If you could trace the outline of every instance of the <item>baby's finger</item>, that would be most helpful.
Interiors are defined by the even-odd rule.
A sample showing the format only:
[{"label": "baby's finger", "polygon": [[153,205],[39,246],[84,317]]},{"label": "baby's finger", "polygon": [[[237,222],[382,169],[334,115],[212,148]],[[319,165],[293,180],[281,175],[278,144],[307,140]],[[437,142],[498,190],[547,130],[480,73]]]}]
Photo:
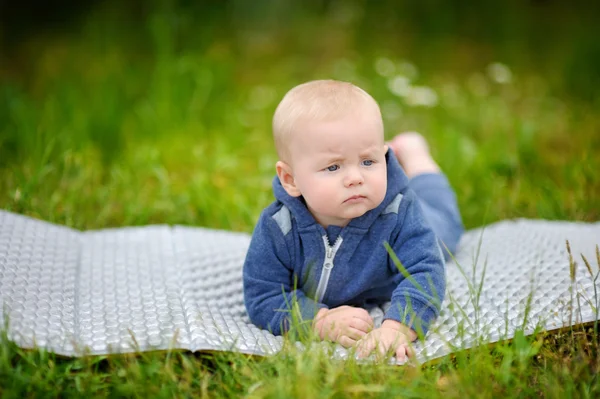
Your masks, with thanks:
[{"label": "baby's finger", "polygon": [[323,331],[324,335],[328,340],[333,341],[335,342],[340,334],[340,333],[339,329],[333,324],[324,327]]},{"label": "baby's finger", "polygon": [[377,349],[381,359],[385,358],[388,352],[389,349],[390,348],[381,341],[378,341],[377,344]]},{"label": "baby's finger", "polygon": [[337,342],[341,344],[343,347],[348,348],[352,347],[353,346],[357,343],[357,340],[345,335],[343,335],[339,337]]},{"label": "baby's finger", "polygon": [[366,310],[361,308],[356,308],[354,311],[352,316],[365,322],[370,326],[370,329],[372,329],[374,325],[373,319],[372,318]]},{"label": "baby's finger", "polygon": [[407,360],[408,352],[408,345],[405,344],[399,345],[396,350],[396,360],[399,362],[404,362]]},{"label": "baby's finger", "polygon": [[365,358],[369,356],[373,350],[374,348],[374,342],[371,338],[370,340],[368,337],[366,339],[362,339],[357,342],[357,350],[358,358]]},{"label": "baby's finger", "polygon": [[415,351],[411,344],[409,343],[407,344],[406,345],[406,354],[408,358],[413,358],[415,355]]},{"label": "baby's finger", "polygon": [[358,340],[367,335],[367,332],[351,327],[348,327],[344,333],[344,335],[346,335],[351,338],[355,340]]},{"label": "baby's finger", "polygon": [[366,321],[362,319],[354,317],[351,321],[349,325],[351,327],[364,332],[366,333],[371,331],[373,328],[373,324]]}]

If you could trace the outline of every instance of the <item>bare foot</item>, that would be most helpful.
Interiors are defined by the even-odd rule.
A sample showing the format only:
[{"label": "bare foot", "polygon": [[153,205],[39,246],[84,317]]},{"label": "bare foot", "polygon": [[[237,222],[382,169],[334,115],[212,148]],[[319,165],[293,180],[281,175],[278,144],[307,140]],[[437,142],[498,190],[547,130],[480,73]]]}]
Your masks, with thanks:
[{"label": "bare foot", "polygon": [[395,136],[388,144],[395,154],[399,162],[402,166],[406,174],[409,178],[420,174],[429,173],[440,173],[440,168],[431,156],[428,145],[425,139],[421,134],[414,132],[405,132]]}]

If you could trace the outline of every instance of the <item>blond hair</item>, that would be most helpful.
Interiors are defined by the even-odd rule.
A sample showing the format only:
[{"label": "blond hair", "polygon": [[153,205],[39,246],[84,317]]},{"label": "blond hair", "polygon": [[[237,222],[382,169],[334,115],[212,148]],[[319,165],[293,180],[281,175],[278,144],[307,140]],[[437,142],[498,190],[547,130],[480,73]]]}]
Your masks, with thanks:
[{"label": "blond hair", "polygon": [[272,124],[274,141],[279,158],[285,161],[289,158],[289,139],[296,125],[302,121],[320,121],[329,120],[344,116],[359,109],[369,108],[376,112],[376,116],[381,120],[381,113],[376,101],[365,91],[351,83],[333,80],[315,80],[296,86],[287,92],[277,107],[274,115]]}]

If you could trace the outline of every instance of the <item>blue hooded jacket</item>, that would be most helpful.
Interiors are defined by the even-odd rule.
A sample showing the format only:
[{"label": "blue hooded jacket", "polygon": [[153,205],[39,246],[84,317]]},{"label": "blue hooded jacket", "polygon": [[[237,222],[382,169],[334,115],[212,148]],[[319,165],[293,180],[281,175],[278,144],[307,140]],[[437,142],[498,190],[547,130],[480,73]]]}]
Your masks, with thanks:
[{"label": "blue hooded jacket", "polygon": [[[425,334],[430,324],[438,315],[445,292],[445,263],[435,235],[425,220],[414,192],[408,188],[408,180],[392,152],[386,153],[387,173],[387,190],[383,201],[379,206],[352,220],[344,227],[330,226],[326,229],[318,224],[307,208],[302,197],[291,197],[284,189],[277,176],[272,183],[276,200],[263,211],[254,230],[243,268],[244,300],[251,322],[278,335],[289,329],[291,318],[290,307],[297,300],[303,321],[312,320],[320,308],[332,308],[344,305],[365,307],[392,301],[383,319],[393,319]],[[388,244],[401,262],[401,267],[396,266],[383,243]]]}]

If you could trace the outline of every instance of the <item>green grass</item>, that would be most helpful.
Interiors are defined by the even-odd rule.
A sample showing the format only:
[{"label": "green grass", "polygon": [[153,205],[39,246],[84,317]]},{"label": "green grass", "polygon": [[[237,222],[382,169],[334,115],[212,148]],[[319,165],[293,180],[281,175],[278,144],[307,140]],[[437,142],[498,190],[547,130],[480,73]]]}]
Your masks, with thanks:
[{"label": "green grass", "polygon": [[577,328],[571,332],[530,337],[517,333],[514,341],[498,343],[492,347],[481,346],[471,350],[460,352],[423,366],[394,366],[383,363],[363,364],[352,360],[332,360],[327,352],[310,346],[302,353],[290,345],[278,356],[259,358],[222,352],[195,354],[177,351],[86,357],[75,359],[64,359],[42,350],[27,351],[17,347],[4,337],[0,338],[0,394],[5,398],[30,396],[159,397],[187,396],[204,397],[387,397],[537,397],[541,395],[559,398],[574,396],[581,397],[596,397],[600,389],[597,376],[600,365],[598,358],[598,343],[589,329]]},{"label": "green grass", "polygon": [[[456,189],[466,228],[517,217],[593,221],[600,220],[600,102],[596,92],[600,54],[594,35],[593,12],[555,4],[530,6],[510,1],[500,10],[483,5],[461,10],[446,2],[435,5],[438,12],[431,14],[426,5],[398,6],[308,1],[303,8],[291,2],[251,7],[240,1],[202,7],[152,2],[141,11],[108,4],[94,7],[59,33],[37,32],[3,51],[0,67],[0,208],[81,229],[160,223],[181,224],[250,232],[260,211],[272,200],[270,186],[276,159],[270,133],[270,120],[277,102],[289,88],[305,80],[327,77],[351,80],[368,90],[382,106],[388,138],[400,130],[418,130],[428,138],[435,156]],[[88,396],[361,397],[567,396],[596,397],[600,391],[597,331],[575,329],[552,335],[539,334],[456,354],[422,367],[365,366],[352,361],[335,361],[318,351],[299,353],[293,350],[265,359],[233,354],[152,353],[67,359],[40,351],[23,351],[2,337],[0,356],[0,394],[4,397],[41,396]],[[432,88],[438,96],[436,106],[417,106],[390,90],[390,81],[399,74],[410,79],[412,85]],[[508,66],[511,80],[502,84],[502,68],[489,67],[495,63]],[[402,79],[396,81],[395,92],[402,91]]]}]

